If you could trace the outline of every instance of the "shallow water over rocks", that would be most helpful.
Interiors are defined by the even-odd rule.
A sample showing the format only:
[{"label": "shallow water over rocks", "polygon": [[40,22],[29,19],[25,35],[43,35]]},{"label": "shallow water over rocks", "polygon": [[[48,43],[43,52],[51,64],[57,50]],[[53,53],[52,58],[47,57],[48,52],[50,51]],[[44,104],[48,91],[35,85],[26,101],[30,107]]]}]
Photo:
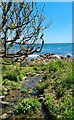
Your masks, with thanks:
[{"label": "shallow water over rocks", "polygon": [[[27,78],[22,81],[22,87],[25,87],[27,91],[27,92],[26,93],[21,92],[20,89],[14,89],[9,91],[8,96],[7,94],[4,100],[5,102],[9,102],[11,104],[7,106],[2,106],[2,114],[1,112],[0,116],[6,114],[7,114],[7,118],[5,119],[12,120],[27,120],[28,118],[28,116],[24,115],[18,115],[16,116],[14,115],[15,107],[21,100],[22,102],[22,99],[27,98],[31,97],[29,98],[37,96],[37,91],[34,91],[33,89],[41,79],[41,76],[35,76],[37,77]],[[37,112],[35,116],[35,114],[31,116],[33,117],[34,115],[34,118],[42,118],[43,120],[44,116],[42,110],[41,108],[41,110],[38,114]],[[28,91],[31,90],[33,91],[30,93]]]}]

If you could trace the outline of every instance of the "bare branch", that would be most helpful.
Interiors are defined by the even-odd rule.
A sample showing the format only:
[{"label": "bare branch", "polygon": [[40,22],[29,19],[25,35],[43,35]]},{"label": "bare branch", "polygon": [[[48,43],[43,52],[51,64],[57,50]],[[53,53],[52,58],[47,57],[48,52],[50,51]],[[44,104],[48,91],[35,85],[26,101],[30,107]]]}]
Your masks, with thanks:
[{"label": "bare branch", "polygon": [[35,52],[40,52],[42,50],[44,43],[43,35],[44,37],[43,31],[51,25],[51,22],[45,26],[43,28],[43,23],[45,20],[45,18],[43,14],[44,6],[43,6],[41,10],[39,10],[36,3],[32,2],[18,2],[20,3],[12,2],[1,2],[2,5],[1,10],[2,21],[0,21],[1,25],[2,25],[2,29],[0,34],[2,39],[2,52],[1,50],[2,57],[13,58],[15,58],[15,60],[18,60],[19,57],[23,56],[23,59],[27,57],[29,54],[33,54]]}]

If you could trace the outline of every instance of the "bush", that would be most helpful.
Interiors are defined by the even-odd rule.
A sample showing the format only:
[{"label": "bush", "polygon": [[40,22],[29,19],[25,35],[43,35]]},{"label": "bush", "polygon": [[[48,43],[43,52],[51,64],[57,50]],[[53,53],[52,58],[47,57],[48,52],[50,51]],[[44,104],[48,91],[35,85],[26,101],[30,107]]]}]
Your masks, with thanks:
[{"label": "bush", "polygon": [[35,112],[39,110],[41,105],[40,102],[37,102],[39,101],[33,98],[24,98],[26,99],[22,100],[22,102],[17,105],[16,108],[15,114],[27,114],[33,112]]},{"label": "bush", "polygon": [[48,112],[49,113],[49,117],[53,120],[57,118],[58,109],[56,105],[56,101],[50,96],[47,96],[44,101],[44,106]]},{"label": "bush", "polygon": [[72,105],[72,99],[73,99],[71,95],[65,95],[65,96],[61,98],[61,103],[59,108],[61,116],[61,119],[66,120],[73,120],[74,118],[74,109]]}]

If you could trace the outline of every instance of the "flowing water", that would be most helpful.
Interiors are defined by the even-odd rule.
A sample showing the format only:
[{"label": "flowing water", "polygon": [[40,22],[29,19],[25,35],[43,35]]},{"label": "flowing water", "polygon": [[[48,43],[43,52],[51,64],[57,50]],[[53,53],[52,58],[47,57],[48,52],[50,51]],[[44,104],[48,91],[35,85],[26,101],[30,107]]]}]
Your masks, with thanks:
[{"label": "flowing water", "polygon": [[[30,97],[31,98],[35,96],[37,96],[37,91],[32,91],[32,94],[27,93],[29,92],[25,93],[21,93],[19,89],[18,90],[16,89],[12,89],[14,90],[10,90],[8,95],[6,96],[4,100],[5,102],[9,102],[10,104],[11,105],[4,107],[3,105],[2,110],[2,114],[7,113],[9,116],[8,120],[26,120],[26,116],[24,115],[19,115],[15,116],[14,113],[15,107],[21,100],[25,98],[29,98]],[[33,89],[35,85],[36,86],[39,81],[41,80],[41,76],[36,76],[38,77],[33,78],[35,77],[31,78],[29,78],[25,80],[23,80],[22,85],[22,87],[26,86],[24,87],[28,90],[27,91],[30,89],[34,90]],[[44,116],[42,108],[41,111],[37,117],[42,118],[44,120]]]}]

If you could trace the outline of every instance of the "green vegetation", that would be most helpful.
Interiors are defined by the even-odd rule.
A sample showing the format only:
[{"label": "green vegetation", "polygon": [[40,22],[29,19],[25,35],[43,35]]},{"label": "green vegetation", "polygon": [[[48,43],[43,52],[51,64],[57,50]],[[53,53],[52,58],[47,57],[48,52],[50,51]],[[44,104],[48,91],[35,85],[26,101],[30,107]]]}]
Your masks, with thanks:
[{"label": "green vegetation", "polygon": [[38,100],[33,98],[24,98],[26,99],[22,100],[22,102],[17,105],[16,108],[15,114],[26,114],[34,112],[37,112],[40,108],[41,105],[39,101],[38,103]]},{"label": "green vegetation", "polygon": [[43,105],[46,109],[49,114],[49,118],[53,119],[52,120],[56,119],[57,120],[72,120],[74,119],[73,116],[74,109],[72,105],[72,98],[73,100],[72,96],[73,92],[71,91],[73,91],[74,77],[72,70],[72,62],[69,62],[65,60],[66,61],[60,60],[56,60],[55,62],[51,62],[46,66],[46,70],[45,70],[43,75],[42,80],[35,88],[37,91],[38,89],[39,94],[43,94],[45,97],[43,104]]},{"label": "green vegetation", "polygon": [[52,120],[56,119],[57,120],[73,120],[74,118],[73,111],[74,113],[72,103],[72,97],[70,95],[66,95],[59,100],[60,101],[53,99],[53,97],[49,96],[46,97],[44,103],[44,105],[48,112],[50,117],[51,117]]},{"label": "green vegetation", "polygon": [[27,91],[25,87],[21,86],[20,90],[22,94],[23,93],[26,93]]},{"label": "green vegetation", "polygon": [[[38,101],[40,95],[44,96],[42,103],[42,104],[49,116],[52,120],[73,120],[74,118],[73,116],[74,112],[74,106],[73,108],[74,102],[73,102],[74,90],[74,85],[73,87],[74,81],[74,75],[72,67],[74,64],[74,63],[67,60],[65,60],[59,59],[61,60],[56,60],[53,62],[48,62],[46,65],[46,62],[39,62],[38,60],[34,61],[24,61],[23,63],[19,64],[17,62],[10,65],[3,65],[3,78],[2,83],[4,87],[8,90],[14,89],[18,89],[19,87],[20,92],[24,94],[30,94],[30,96],[33,90],[39,91],[38,92],[38,94],[37,99],[31,98],[26,98],[19,103],[17,104],[15,113],[18,114],[27,114],[31,112],[31,111],[34,112],[39,110],[41,105]],[[22,82],[24,79],[24,77],[30,78],[31,77],[36,77],[37,75],[41,76],[40,81],[40,82],[36,84],[33,89],[26,90],[26,86],[23,86],[22,88]],[[5,92],[7,91],[1,91],[0,89],[0,95],[5,95]],[[12,63],[8,61],[6,61],[9,63]],[[26,82],[28,82],[27,80]],[[73,105],[71,104],[73,103]]]},{"label": "green vegetation", "polygon": [[44,103],[44,107],[48,110],[49,115],[52,120],[57,118],[58,109],[56,105],[57,104],[55,100],[50,96],[47,96],[45,99]]}]

